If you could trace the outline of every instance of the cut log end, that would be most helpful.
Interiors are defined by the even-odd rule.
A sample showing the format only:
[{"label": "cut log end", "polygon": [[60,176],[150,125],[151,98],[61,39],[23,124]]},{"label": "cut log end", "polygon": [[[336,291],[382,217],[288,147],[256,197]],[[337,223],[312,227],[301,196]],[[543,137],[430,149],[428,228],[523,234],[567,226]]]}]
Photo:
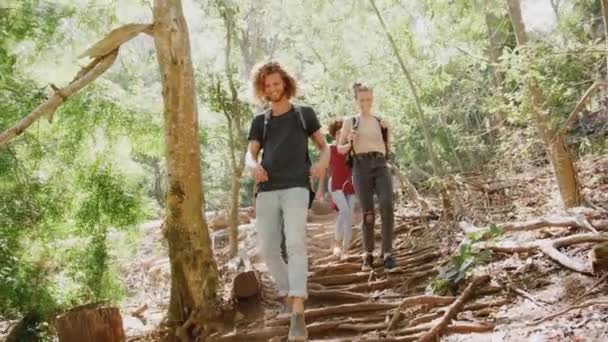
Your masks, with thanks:
[{"label": "cut log end", "polygon": [[234,296],[238,299],[250,298],[259,294],[261,287],[260,280],[258,276],[254,270],[249,270],[247,271],[243,271],[236,275],[233,281],[233,290]]},{"label": "cut log end", "polygon": [[122,342],[126,340],[122,319],[118,308],[112,307],[89,305],[85,305],[71,310],[57,318],[57,331],[60,342],[74,342],[87,341]]}]

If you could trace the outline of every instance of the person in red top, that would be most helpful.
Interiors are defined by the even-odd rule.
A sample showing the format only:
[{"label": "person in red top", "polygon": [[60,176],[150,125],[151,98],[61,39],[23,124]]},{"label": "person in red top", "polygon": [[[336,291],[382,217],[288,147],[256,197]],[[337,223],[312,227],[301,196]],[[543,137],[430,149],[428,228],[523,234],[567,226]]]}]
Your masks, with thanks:
[{"label": "person in red top", "polygon": [[[333,202],[338,210],[338,216],[336,224],[335,233],[334,254],[342,259],[347,258],[347,253],[350,247],[352,235],[353,211],[356,199],[354,186],[352,180],[352,170],[346,165],[345,155],[339,152],[335,141],[330,147],[330,178],[328,184],[329,191]],[[329,126],[329,133],[337,142],[342,126],[342,119],[331,122]]]}]

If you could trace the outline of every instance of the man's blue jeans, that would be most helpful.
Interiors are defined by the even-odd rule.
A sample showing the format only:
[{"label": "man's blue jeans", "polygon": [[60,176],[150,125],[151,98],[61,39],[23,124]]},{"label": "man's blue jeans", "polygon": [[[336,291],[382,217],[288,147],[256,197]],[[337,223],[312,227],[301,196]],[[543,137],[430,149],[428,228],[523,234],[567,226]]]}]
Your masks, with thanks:
[{"label": "man's blue jeans", "polygon": [[[294,297],[307,298],[307,284],[308,264],[306,227],[309,198],[309,190],[303,187],[297,187],[279,190],[259,192],[256,198],[256,228],[261,251],[270,273],[279,288],[279,295]],[[281,230],[284,224],[285,244],[288,260],[287,265],[281,255]]]}]

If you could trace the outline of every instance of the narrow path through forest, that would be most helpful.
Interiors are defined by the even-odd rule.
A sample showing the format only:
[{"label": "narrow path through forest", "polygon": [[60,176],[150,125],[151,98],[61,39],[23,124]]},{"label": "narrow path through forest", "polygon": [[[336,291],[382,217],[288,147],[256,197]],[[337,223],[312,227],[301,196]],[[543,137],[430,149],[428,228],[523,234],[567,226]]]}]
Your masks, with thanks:
[{"label": "narrow path through forest", "polygon": [[[439,334],[449,341],[604,341],[608,339],[608,295],[605,278],[601,273],[594,276],[570,270],[541,249],[530,248],[517,251],[513,246],[543,241],[573,240],[578,236],[607,239],[608,215],[605,211],[589,209],[565,211],[555,205],[556,188],[552,186],[549,171],[545,170],[483,185],[483,178],[478,176],[467,178],[468,187],[459,190],[463,217],[445,219],[445,215],[423,214],[411,205],[399,205],[396,211],[395,246],[398,269],[388,274],[379,266],[372,272],[360,272],[361,237],[359,227],[355,225],[353,243],[347,260],[340,260],[331,253],[335,215],[328,211],[311,213],[308,225],[309,254],[310,258],[309,293],[306,316],[311,341],[418,341]],[[132,263],[124,267],[123,272],[130,296],[121,308],[129,341],[153,341],[156,328],[164,320],[170,285],[169,266],[164,241],[160,232],[161,221],[153,221],[141,226],[142,239]],[[235,301],[234,326],[210,337],[207,341],[285,341],[288,329],[288,316],[281,313],[282,305],[258,251],[253,221],[239,226],[239,249],[247,257],[262,279],[263,291],[258,298]],[[446,269],[459,260],[469,262],[465,254],[477,255],[464,231],[479,229],[472,222],[480,227],[496,221],[502,232],[498,238],[485,242],[495,252],[489,260],[477,264],[466,273],[466,279],[440,296],[427,294],[429,285],[459,274],[446,275]],[[608,158],[588,160],[581,164],[584,173],[598,176],[587,176],[587,187],[594,190],[592,197],[597,203],[604,203],[608,197],[607,179]],[[233,261],[229,260],[227,229],[212,231],[213,245],[220,271],[225,299],[230,300],[229,282],[234,274]],[[575,263],[586,265],[592,241],[559,246],[557,258],[566,257]],[[375,229],[378,247],[380,242],[379,229]],[[552,189],[546,193],[536,189]],[[510,191],[495,191],[502,187]]]}]

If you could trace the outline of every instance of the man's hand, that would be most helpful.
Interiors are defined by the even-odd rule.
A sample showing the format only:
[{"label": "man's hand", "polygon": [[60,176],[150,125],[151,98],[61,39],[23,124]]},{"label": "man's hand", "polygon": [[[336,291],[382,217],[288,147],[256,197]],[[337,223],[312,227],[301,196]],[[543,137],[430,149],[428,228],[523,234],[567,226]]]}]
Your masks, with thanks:
[{"label": "man's hand", "polygon": [[252,169],[253,176],[256,182],[256,183],[260,183],[268,181],[268,176],[266,170],[259,164]]}]

